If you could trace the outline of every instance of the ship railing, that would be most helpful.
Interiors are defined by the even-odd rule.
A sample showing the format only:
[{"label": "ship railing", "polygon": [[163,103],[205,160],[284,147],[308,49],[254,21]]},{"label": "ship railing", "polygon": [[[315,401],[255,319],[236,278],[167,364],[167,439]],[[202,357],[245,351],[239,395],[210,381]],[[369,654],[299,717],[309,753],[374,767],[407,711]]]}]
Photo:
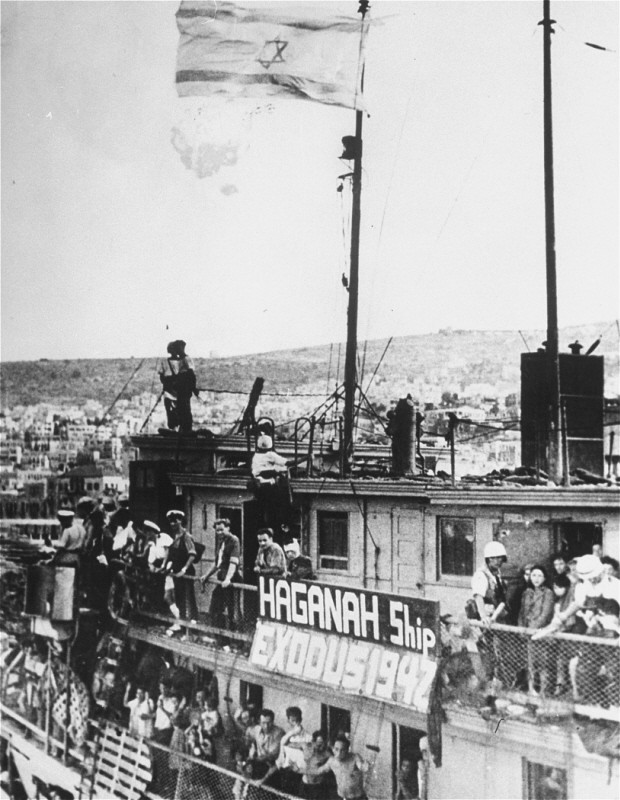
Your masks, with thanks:
[{"label": "ship railing", "polygon": [[447,702],[454,701],[479,707],[483,715],[502,714],[556,720],[576,714],[593,719],[617,721],[620,714],[620,639],[600,636],[554,633],[542,638],[533,638],[537,630],[494,623],[490,627],[474,619],[446,625],[442,629],[443,698]]},{"label": "ship railing", "polygon": [[0,709],[6,736],[22,735],[33,745],[78,772],[81,780],[83,797],[147,797],[151,800],[194,800],[198,798],[236,797],[257,800],[273,800],[292,796],[273,787],[259,785],[258,770],[253,774],[253,766],[247,757],[247,751],[240,745],[239,767],[244,773],[235,772],[236,740],[222,736],[216,738],[213,753],[218,763],[206,762],[204,749],[199,756],[191,754],[185,735],[177,736],[177,748],[173,740],[167,745],[155,740],[133,735],[120,723],[96,719],[89,719],[88,734],[81,748],[69,747],[29,720],[20,712],[2,703]]},{"label": "ship railing", "polygon": [[199,576],[180,576],[176,578],[192,587],[185,591],[193,592],[201,609],[194,619],[188,619],[189,613],[185,613],[181,619],[175,619],[164,600],[164,574],[129,568],[115,574],[109,597],[109,611],[114,618],[138,624],[142,621],[148,622],[151,633],[159,629],[168,636],[236,650],[248,650],[254,634],[258,612],[258,586],[242,583],[231,583],[230,603],[212,604],[212,596],[217,583],[213,578],[203,586]]},{"label": "ship railing", "polygon": [[[260,782],[260,762],[253,761],[247,757],[247,749],[241,745],[239,749],[238,772],[234,771],[235,767],[235,753],[237,749],[234,744],[221,737],[213,740],[218,763],[209,763],[204,756],[197,756],[151,740],[144,740],[148,745],[150,752],[153,783],[144,791],[144,796],[154,800],[162,798],[175,798],[175,800],[195,800],[195,798],[245,798],[253,800],[275,800],[279,798],[288,798],[292,796],[276,788]],[[218,764],[228,764],[230,769]],[[196,747],[195,752],[199,752],[202,748]]]}]

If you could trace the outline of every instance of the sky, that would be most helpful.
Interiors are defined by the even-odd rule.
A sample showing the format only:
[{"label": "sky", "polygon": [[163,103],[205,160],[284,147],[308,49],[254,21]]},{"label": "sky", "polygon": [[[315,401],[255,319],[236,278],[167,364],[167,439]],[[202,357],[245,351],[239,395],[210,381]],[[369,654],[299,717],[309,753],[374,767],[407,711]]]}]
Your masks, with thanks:
[{"label": "sky", "polygon": [[[225,103],[209,98],[178,98],[174,84],[178,3],[119,0],[1,2],[2,60],[1,115],[2,150],[1,360],[162,356],[169,339],[184,338],[191,356],[227,356],[344,341],[348,296],[340,278],[348,271],[350,190],[336,191],[348,164],[340,160],[342,136],[354,133],[355,119],[351,110],[291,98]],[[456,329],[542,329],[546,327],[542,90],[542,0],[374,1],[366,56],[359,334],[361,340]],[[618,209],[618,57],[619,3],[592,0],[551,3],[556,26],[552,49],[558,317],[560,326],[614,320],[619,316]],[[314,3],[318,15],[342,10],[355,17],[357,1]]]}]

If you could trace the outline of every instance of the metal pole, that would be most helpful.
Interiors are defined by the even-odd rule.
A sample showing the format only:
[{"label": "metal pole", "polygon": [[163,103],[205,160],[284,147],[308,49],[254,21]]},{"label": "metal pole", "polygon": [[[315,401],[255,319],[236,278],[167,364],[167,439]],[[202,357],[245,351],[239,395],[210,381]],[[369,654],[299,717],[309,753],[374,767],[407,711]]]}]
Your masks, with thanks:
[{"label": "metal pole", "polygon": [[343,443],[345,468],[346,474],[350,474],[353,455],[353,437],[355,397],[357,382],[357,334],[359,279],[359,244],[361,220],[362,138],[362,125],[363,115],[361,111],[356,111],[356,150],[352,183],[352,220],[348,310],[347,323],[347,339],[345,361],[344,441]]},{"label": "metal pole", "polygon": [[66,698],[65,717],[64,740],[63,763],[67,765],[69,742],[69,728],[71,720],[71,679],[70,668],[71,644],[69,640],[67,643],[66,660]]},{"label": "metal pole", "polygon": [[558,337],[557,289],[555,239],[553,148],[552,113],[551,40],[553,21],[550,16],[550,0],[543,0],[544,9],[543,30],[544,136],[544,167],[546,255],[547,313],[547,342],[548,402],[550,413],[548,470],[549,476],[555,483],[560,483],[562,478],[562,458],[559,349]]},{"label": "metal pole", "polygon": [[[352,181],[352,213],[348,310],[347,323],[347,339],[345,361],[345,374],[344,429],[341,444],[344,456],[344,468],[347,475],[351,473],[354,445],[353,438],[355,397],[357,385],[357,334],[359,279],[359,254],[361,219],[362,155],[362,143],[363,111],[356,109],[355,154]],[[369,4],[366,0],[361,0],[359,10],[362,16],[362,36],[365,15]]]}]

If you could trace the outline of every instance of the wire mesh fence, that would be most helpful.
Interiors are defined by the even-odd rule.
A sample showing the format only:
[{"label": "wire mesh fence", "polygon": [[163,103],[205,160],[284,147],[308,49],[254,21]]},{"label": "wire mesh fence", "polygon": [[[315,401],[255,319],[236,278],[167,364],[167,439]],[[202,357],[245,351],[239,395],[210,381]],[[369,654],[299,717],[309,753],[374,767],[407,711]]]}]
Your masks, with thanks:
[{"label": "wire mesh fence", "polygon": [[469,621],[462,624],[454,624],[446,627],[444,639],[444,685],[447,697],[462,699],[468,695],[486,699],[505,696],[517,700],[540,703],[551,701],[571,706],[575,710],[590,716],[616,718],[620,709],[620,639],[559,633],[540,639],[533,638],[534,630],[496,624],[487,628],[481,622]]},{"label": "wire mesh fence", "polygon": [[84,784],[85,796],[90,798],[115,797],[129,798],[147,797],[168,800],[255,800],[273,800],[292,796],[268,784],[260,785],[259,764],[246,759],[238,762],[238,772],[217,765],[216,760],[228,763],[232,756],[231,743],[222,741],[206,749],[185,730],[175,727],[167,731],[156,732],[154,738],[149,740],[133,736],[120,726],[107,724],[98,728],[92,747],[89,775]]}]

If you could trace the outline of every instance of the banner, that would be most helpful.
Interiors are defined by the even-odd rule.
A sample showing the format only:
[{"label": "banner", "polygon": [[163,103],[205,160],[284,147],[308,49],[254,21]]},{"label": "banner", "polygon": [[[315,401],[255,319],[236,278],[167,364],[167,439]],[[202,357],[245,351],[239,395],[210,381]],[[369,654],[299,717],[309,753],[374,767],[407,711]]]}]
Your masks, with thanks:
[{"label": "banner", "polygon": [[261,576],[259,580],[259,618],[250,655],[250,662],[261,669],[315,683],[331,690],[369,697],[426,713],[429,709],[440,650],[439,627],[439,603],[423,599],[403,597],[359,589]]},{"label": "banner", "polygon": [[259,621],[253,641],[250,657],[251,664],[269,671],[315,683],[332,691],[340,691],[357,696],[362,695],[381,701],[400,705],[427,713],[437,664],[421,654],[394,650],[383,646],[345,638],[336,635],[307,631],[278,623]]},{"label": "banner", "polygon": [[266,2],[251,4],[193,0],[183,0],[176,15],[180,38],[178,50],[176,80],[178,93],[182,96],[224,94],[232,96],[266,97],[284,93],[324,103],[352,108],[362,108],[361,86],[362,52],[362,19],[334,14],[330,3],[316,4],[293,2]]}]

